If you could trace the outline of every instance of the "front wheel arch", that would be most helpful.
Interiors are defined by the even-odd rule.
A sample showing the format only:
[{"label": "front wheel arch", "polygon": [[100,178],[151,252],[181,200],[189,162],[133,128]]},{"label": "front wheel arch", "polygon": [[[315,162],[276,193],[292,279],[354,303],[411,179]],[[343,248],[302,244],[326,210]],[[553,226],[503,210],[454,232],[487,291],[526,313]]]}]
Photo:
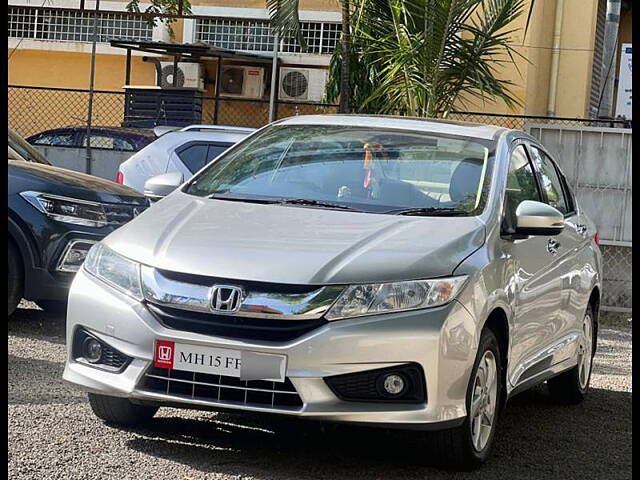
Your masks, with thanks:
[{"label": "front wheel arch", "polygon": [[483,325],[481,331],[488,328],[493,333],[497,340],[500,350],[500,370],[503,388],[500,393],[500,407],[503,408],[507,400],[507,387],[508,357],[510,342],[510,328],[506,312],[500,307],[496,307],[491,311]]},{"label": "front wheel arch", "polygon": [[600,300],[600,288],[596,285],[592,289],[588,303],[591,307],[593,317],[594,329],[594,336],[593,355],[595,355],[597,347],[598,332],[599,326]]}]

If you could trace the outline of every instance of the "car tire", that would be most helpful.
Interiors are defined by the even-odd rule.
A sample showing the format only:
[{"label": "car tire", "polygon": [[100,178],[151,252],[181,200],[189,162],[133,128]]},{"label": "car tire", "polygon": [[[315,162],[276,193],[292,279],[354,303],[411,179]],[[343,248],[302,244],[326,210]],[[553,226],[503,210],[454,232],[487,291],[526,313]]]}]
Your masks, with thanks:
[{"label": "car tire", "polygon": [[591,307],[589,304],[583,317],[582,328],[583,333],[578,348],[578,363],[575,367],[548,380],[547,383],[551,395],[558,401],[565,404],[577,404],[583,401],[588,391],[592,369],[593,357],[595,353],[596,341],[594,315]]},{"label": "car tire", "polygon": [[[490,453],[500,411],[500,402],[502,385],[501,364],[501,352],[496,338],[491,330],[486,329],[482,332],[476,357],[467,389],[466,404],[468,413],[463,424],[457,427],[428,433],[427,438],[429,457],[431,461],[439,466],[451,469],[468,471],[476,468],[486,461]],[[491,424],[483,428],[479,428],[487,408],[492,409],[493,413]],[[490,374],[489,382],[482,382],[488,370]],[[475,412],[482,408],[475,417],[471,407],[473,401]]]},{"label": "car tire", "polygon": [[24,274],[22,260],[20,255],[17,249],[10,239],[8,242],[8,316],[12,315],[20,301],[23,295],[24,283]]},{"label": "car tire", "polygon": [[156,414],[158,407],[145,406],[133,404],[131,401],[125,398],[114,397],[91,393],[88,393],[89,402],[93,413],[107,424],[124,427],[142,424],[150,420]]},{"label": "car tire", "polygon": [[39,300],[35,302],[41,309],[49,313],[60,314],[66,314],[67,308],[67,301],[51,300]]}]

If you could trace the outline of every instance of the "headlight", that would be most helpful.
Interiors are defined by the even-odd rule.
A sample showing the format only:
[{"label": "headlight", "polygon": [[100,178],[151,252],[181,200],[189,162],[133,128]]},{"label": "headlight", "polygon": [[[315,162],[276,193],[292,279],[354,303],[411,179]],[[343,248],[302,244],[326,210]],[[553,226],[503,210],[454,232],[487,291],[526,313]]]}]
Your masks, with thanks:
[{"label": "headlight", "polygon": [[108,284],[128,295],[138,300],[143,300],[140,278],[140,264],[132,261],[116,253],[101,243],[92,247],[83,265],[86,271]]},{"label": "headlight", "polygon": [[123,204],[107,204],[30,191],[19,194],[37,209],[54,220],[62,222],[93,227],[103,227],[110,224],[119,225],[124,224],[147,207]]},{"label": "headlight", "polygon": [[353,285],[346,288],[325,316],[329,320],[334,320],[351,317],[411,310],[434,307],[443,305],[454,299],[466,280],[467,276],[426,280],[407,281],[381,284],[371,284]]}]

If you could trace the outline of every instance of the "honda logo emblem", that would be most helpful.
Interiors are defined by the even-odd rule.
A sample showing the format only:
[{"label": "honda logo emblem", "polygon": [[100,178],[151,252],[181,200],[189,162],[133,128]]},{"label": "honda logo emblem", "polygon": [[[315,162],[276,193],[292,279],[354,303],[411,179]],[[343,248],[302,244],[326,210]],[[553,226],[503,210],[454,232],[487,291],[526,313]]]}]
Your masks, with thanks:
[{"label": "honda logo emblem", "polygon": [[242,288],[236,286],[222,285],[214,285],[210,291],[210,309],[215,312],[224,313],[236,313],[240,308],[244,297]]}]

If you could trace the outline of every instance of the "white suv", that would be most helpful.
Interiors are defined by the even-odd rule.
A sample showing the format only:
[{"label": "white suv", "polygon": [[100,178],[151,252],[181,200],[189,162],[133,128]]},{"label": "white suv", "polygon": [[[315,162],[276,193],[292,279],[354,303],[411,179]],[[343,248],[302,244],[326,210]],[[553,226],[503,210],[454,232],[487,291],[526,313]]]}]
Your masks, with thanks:
[{"label": "white suv", "polygon": [[256,130],[251,128],[205,125],[193,125],[165,133],[168,127],[156,127],[155,132],[160,135],[157,139],[133,155],[119,166],[116,179],[117,183],[123,184],[143,193],[146,180],[157,175],[170,172],[179,172],[185,180],[189,178],[208,163],[231,146]]}]

